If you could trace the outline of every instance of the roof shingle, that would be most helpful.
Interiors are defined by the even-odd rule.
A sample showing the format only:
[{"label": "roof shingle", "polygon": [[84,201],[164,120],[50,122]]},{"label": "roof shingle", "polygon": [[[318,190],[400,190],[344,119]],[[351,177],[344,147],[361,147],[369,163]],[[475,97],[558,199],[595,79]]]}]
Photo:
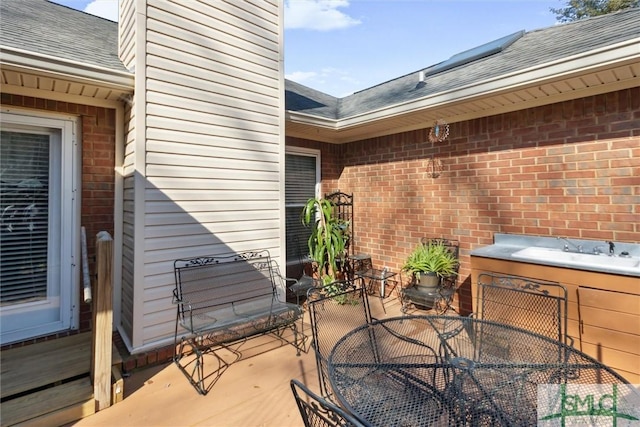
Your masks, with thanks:
[{"label": "roof shingle", "polygon": [[127,71],[118,56],[118,24],[114,22],[44,0],[0,0],[0,45],[13,48],[118,71]]},{"label": "roof shingle", "polygon": [[[423,84],[418,84],[418,71],[391,80],[342,98],[337,98],[289,80],[285,81],[285,102],[287,110],[308,114],[327,119],[341,119],[496,78],[515,72],[546,64],[572,56],[640,37],[640,7],[524,33],[522,37],[502,51],[427,77]],[[127,71],[118,57],[118,27],[117,23],[78,11],[44,0],[0,0],[0,45],[118,71]]]},{"label": "roof shingle", "polygon": [[[640,8],[635,8],[546,28],[525,33],[522,37],[502,51],[427,77],[423,84],[418,84],[418,71],[388,81],[337,100],[338,107],[335,118],[340,119],[428,96],[506,75],[511,73],[546,64],[572,56],[640,37]],[[302,104],[287,105],[288,110],[317,114],[324,110]],[[294,92],[298,89],[287,81],[287,88]]]}]

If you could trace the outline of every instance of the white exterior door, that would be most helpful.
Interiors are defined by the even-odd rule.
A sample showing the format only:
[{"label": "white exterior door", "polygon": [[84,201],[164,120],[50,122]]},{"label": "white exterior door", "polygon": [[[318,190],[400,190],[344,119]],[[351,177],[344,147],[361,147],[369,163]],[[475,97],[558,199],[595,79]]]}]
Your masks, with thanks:
[{"label": "white exterior door", "polygon": [[1,344],[5,344],[78,327],[77,307],[78,289],[79,203],[77,195],[79,154],[75,133],[76,124],[73,118],[62,119],[5,112],[2,113],[0,155],[0,325]]}]

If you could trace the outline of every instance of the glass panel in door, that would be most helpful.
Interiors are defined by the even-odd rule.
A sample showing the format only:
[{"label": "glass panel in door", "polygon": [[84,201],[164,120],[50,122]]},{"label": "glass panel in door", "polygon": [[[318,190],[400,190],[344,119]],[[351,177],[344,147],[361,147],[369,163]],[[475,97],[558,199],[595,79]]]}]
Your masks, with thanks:
[{"label": "glass panel in door", "polygon": [[61,132],[54,129],[35,129],[31,131],[18,131],[2,130],[0,150],[0,319],[2,323],[1,335],[3,344],[69,328],[70,316],[63,313],[61,300],[60,261],[61,224],[60,201],[55,199],[52,188],[60,188],[61,174]]}]

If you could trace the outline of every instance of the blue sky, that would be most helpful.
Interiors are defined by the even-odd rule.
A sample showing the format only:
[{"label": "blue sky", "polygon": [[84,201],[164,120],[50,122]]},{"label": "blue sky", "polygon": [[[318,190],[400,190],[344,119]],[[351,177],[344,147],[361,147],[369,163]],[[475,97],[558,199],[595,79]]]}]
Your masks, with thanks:
[{"label": "blue sky", "polygon": [[[340,97],[422,69],[447,59],[453,55],[521,30],[530,31],[555,25],[555,16],[549,9],[565,7],[567,0],[285,0],[285,77],[328,94]],[[117,0],[51,0],[57,3],[113,20],[117,20]]]}]

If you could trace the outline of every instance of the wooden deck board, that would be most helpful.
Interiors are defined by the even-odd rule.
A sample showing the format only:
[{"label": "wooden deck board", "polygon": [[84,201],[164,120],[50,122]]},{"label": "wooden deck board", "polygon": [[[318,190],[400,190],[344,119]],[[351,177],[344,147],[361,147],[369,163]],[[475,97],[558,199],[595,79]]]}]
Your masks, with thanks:
[{"label": "wooden deck board", "polygon": [[8,401],[3,403],[0,424],[3,426],[8,426],[34,419],[37,419],[44,415],[59,411],[63,408],[73,407],[77,405],[83,405],[89,402],[93,402],[92,394],[93,388],[91,384],[90,379],[87,377],[49,388],[17,398]]},{"label": "wooden deck board", "polygon": [[91,334],[78,334],[72,336],[9,350],[2,352],[1,369],[2,398],[24,392],[67,379],[88,373],[90,368],[91,344]]},{"label": "wooden deck board", "polygon": [[[25,392],[68,379],[73,378],[89,373],[91,364],[91,333],[83,333],[67,337],[3,351],[0,354],[0,369],[1,397],[3,398]],[[121,358],[115,347],[112,351],[112,359],[114,364],[121,363]]]},{"label": "wooden deck board", "polygon": [[95,413],[95,402],[92,398],[91,400],[66,407],[40,417],[31,419],[17,425],[19,427],[24,427],[63,426],[89,416]]},{"label": "wooden deck board", "polygon": [[[28,419],[18,425],[62,425],[66,423],[70,426],[159,425],[241,425],[298,426],[303,425],[288,384],[291,378],[298,378],[317,392],[318,382],[313,351],[304,352],[297,358],[295,348],[270,336],[264,336],[240,345],[238,349],[244,357],[226,370],[207,396],[200,396],[174,364],[140,370],[122,381],[125,398],[119,403],[90,416],[95,410],[94,400],[63,406],[51,413]],[[399,315],[399,306],[394,298],[386,302],[387,311],[386,316]],[[372,315],[381,318],[385,317],[378,299],[371,298]],[[14,353],[26,357],[42,352],[40,350],[23,348]],[[213,355],[207,355],[206,368],[208,373],[215,368],[217,361]],[[304,330],[307,335],[312,334],[307,317]],[[55,347],[47,344],[48,350],[54,351]],[[114,352],[114,361],[118,358],[117,352]],[[8,359],[3,351],[3,361]],[[158,375],[149,376],[154,371]],[[86,339],[90,342],[90,334]],[[236,359],[230,354],[230,359]],[[1,425],[6,425],[3,419]]]},{"label": "wooden deck board", "polygon": [[[314,350],[303,353],[298,357],[294,348],[287,344],[283,345],[270,335],[253,338],[239,348],[244,358],[233,363],[221,376],[206,396],[200,396],[181,371],[172,363],[135,371],[125,379],[125,398],[119,403],[74,423],[72,427],[153,426],[248,426],[301,427],[303,423],[289,384],[290,379],[297,378],[318,394],[319,386]],[[400,315],[400,307],[395,296],[385,300],[386,314],[382,310],[379,298],[371,296],[370,301],[373,317],[382,318]],[[210,373],[218,364],[214,355],[205,355],[205,374]],[[310,336],[311,330],[307,313],[305,319],[305,333]],[[270,351],[263,351],[270,345]],[[233,355],[229,355],[230,360],[234,360]],[[225,351],[221,355],[226,357]]]}]

